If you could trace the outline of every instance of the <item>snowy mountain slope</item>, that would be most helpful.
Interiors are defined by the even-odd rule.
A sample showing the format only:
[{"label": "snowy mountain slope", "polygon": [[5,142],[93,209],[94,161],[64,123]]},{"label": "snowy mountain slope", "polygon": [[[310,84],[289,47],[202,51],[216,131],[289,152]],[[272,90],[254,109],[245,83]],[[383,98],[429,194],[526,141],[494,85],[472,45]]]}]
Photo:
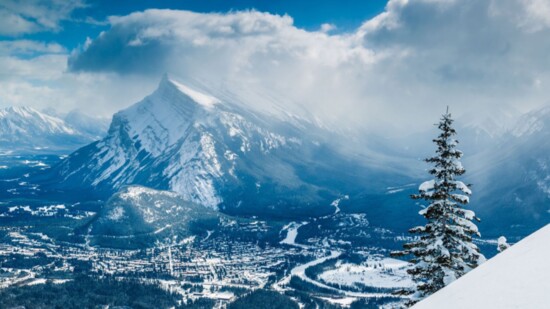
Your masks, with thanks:
[{"label": "snowy mountain slope", "polygon": [[534,111],[520,117],[518,123],[510,130],[501,143],[489,147],[484,151],[465,159],[465,165],[469,171],[465,180],[474,184],[473,188],[472,205],[482,221],[479,227],[492,237],[498,237],[501,230],[507,230],[510,236],[524,236],[550,222],[550,158],[548,154],[550,150],[550,109],[546,108],[541,110]]},{"label": "snowy mountain slope", "polygon": [[46,149],[54,151],[63,150],[73,150],[92,141],[93,140],[68,125],[62,120],[53,116],[47,115],[29,107],[7,107],[0,110],[0,150],[8,150],[13,151],[26,150],[28,151]]},{"label": "snowy mountain slope", "polygon": [[352,162],[312,138],[318,129],[305,122],[298,126],[292,123],[252,113],[231,102],[197,90],[165,76],[155,92],[136,104],[114,115],[108,134],[104,139],[78,150],[57,166],[55,178],[66,188],[90,187],[107,196],[127,184],[139,184],[159,189],[167,189],[177,192],[185,199],[212,208],[219,208],[229,213],[254,214],[269,212],[286,215],[299,213],[311,215],[311,209],[318,213],[329,213],[333,210],[329,203],[340,195],[341,191],[364,190],[368,183],[367,173],[361,173],[356,162]]},{"label": "snowy mountain slope", "polygon": [[221,215],[200,205],[188,202],[175,193],[166,191],[160,191],[140,186],[129,186],[123,188],[111,197],[93,220],[80,229],[79,233],[88,235],[93,244],[106,245],[117,245],[119,241],[126,244],[149,243],[165,238],[169,235],[177,235],[183,238],[199,233],[196,229],[196,225],[208,226],[208,224],[212,225],[211,231],[219,223]]},{"label": "snowy mountain slope", "polygon": [[417,309],[440,308],[482,308],[487,309],[528,308],[533,309],[550,307],[550,301],[547,294],[550,289],[550,281],[547,276],[550,272],[550,246],[550,224],[529,236],[444,288],[413,307]]},{"label": "snowy mountain slope", "polygon": [[477,110],[463,115],[456,120],[459,125],[460,132],[466,133],[470,136],[470,130],[473,137],[477,137],[477,141],[485,139],[498,139],[511,130],[521,115],[520,112],[510,107],[501,106],[500,109],[495,109],[488,112],[481,112]]},{"label": "snowy mountain slope", "polygon": [[526,114],[522,115],[518,121],[515,126],[511,131],[512,135],[517,137],[528,136],[536,134],[542,131],[550,131],[550,107],[546,107],[541,109],[532,111]]}]

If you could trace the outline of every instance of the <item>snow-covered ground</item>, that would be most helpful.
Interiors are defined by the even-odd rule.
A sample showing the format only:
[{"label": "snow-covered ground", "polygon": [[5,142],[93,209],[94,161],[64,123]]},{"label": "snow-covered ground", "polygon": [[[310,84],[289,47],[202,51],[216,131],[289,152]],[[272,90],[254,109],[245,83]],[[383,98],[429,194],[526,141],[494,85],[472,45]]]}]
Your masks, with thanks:
[{"label": "snow-covered ground", "polygon": [[357,284],[362,284],[366,286],[384,288],[397,288],[410,287],[413,283],[406,271],[408,263],[399,260],[388,258],[382,258],[380,259],[374,259],[366,261],[363,265],[352,264],[348,263],[337,262],[336,268],[323,272],[319,277],[325,282],[343,286],[352,287]]},{"label": "snow-covered ground", "polygon": [[291,270],[291,276],[295,276],[303,280],[320,288],[334,291],[342,294],[349,297],[364,298],[376,298],[383,297],[389,295],[382,293],[364,293],[347,291],[335,288],[327,285],[321,282],[314,280],[310,278],[305,274],[305,270],[310,267],[320,264],[328,260],[337,258],[343,253],[339,251],[331,251],[331,254],[327,256],[319,258],[305,264],[300,265],[296,267]]},{"label": "snow-covered ground", "polygon": [[344,200],[348,200],[349,198],[349,196],[348,195],[344,195],[344,196],[333,201],[331,204],[335,209],[334,215],[335,214],[339,213],[341,209],[340,208],[339,206],[341,201]]},{"label": "snow-covered ground", "polygon": [[295,243],[298,233],[298,229],[302,226],[308,223],[309,222],[296,223],[298,222],[291,222],[283,227],[281,231],[282,232],[286,232],[287,233],[285,239],[284,239],[279,243],[303,248],[307,248],[307,246]]},{"label": "snow-covered ground", "polygon": [[550,224],[549,224],[496,256],[443,289],[414,306],[415,309],[433,309],[442,308],[451,309],[468,308],[501,309],[523,308],[536,309],[550,308],[550,255]]},{"label": "snow-covered ground", "polygon": [[[337,264],[338,268],[323,273],[325,282],[338,284],[341,282],[334,282],[342,279],[346,281],[345,286],[352,287],[354,282],[361,282],[365,281],[366,285],[378,287],[388,287],[388,288],[409,286],[411,283],[405,272],[406,263],[398,260],[386,258],[388,259],[382,259],[372,260],[372,268],[351,264]],[[281,292],[286,290],[283,286],[288,285],[293,276],[297,277],[304,281],[323,289],[331,290],[340,294],[345,297],[331,299],[331,302],[342,305],[348,305],[359,298],[374,298],[388,296],[387,294],[381,293],[363,293],[344,290],[323,283],[307,276],[305,272],[308,268],[325,262],[329,260],[336,259],[342,255],[342,251],[332,250],[329,255],[319,257],[305,264],[298,265],[291,270],[289,275],[272,285],[274,289]],[[291,222],[283,227],[281,231],[287,233],[285,238],[279,243],[306,249],[313,249],[313,246],[302,245],[295,242],[298,234],[298,229],[302,226],[308,224],[308,222]],[[357,274],[350,275],[346,269],[346,267],[355,269],[363,267],[366,269],[358,270]],[[373,270],[379,266],[381,267],[376,271]],[[395,275],[396,273],[404,275],[403,276]],[[362,270],[369,271],[368,273]]]},{"label": "snow-covered ground", "polygon": [[332,287],[324,286],[325,285],[320,285],[315,281],[311,279],[305,275],[305,270],[310,267],[320,264],[328,260],[338,258],[342,253],[338,251],[331,251],[331,254],[327,256],[316,259],[305,264],[300,265],[296,267],[291,270],[291,275],[297,276],[298,277],[306,281],[315,285],[317,285],[323,288],[333,289]]}]

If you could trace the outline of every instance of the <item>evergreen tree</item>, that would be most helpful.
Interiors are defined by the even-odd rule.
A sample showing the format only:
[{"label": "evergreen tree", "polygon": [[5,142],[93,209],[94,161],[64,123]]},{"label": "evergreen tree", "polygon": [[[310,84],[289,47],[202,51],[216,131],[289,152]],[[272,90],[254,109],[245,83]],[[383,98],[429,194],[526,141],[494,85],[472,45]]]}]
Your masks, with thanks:
[{"label": "evergreen tree", "polygon": [[506,237],[502,236],[498,238],[497,243],[497,248],[498,252],[502,252],[510,247],[510,246],[507,242],[507,241]]},{"label": "evergreen tree", "polygon": [[465,171],[460,162],[462,152],[456,148],[458,141],[454,138],[456,131],[452,126],[453,120],[448,110],[442,117],[437,127],[442,131],[433,141],[437,146],[436,155],[424,160],[434,166],[428,171],[435,179],[421,183],[418,194],[412,195],[412,199],[422,199],[430,204],[419,212],[427,221],[426,225],[412,228],[408,231],[417,236],[414,241],[404,245],[404,251],[392,252],[392,256],[412,256],[410,262],[414,265],[408,270],[416,284],[413,289],[401,291],[401,293],[412,296],[407,305],[411,305],[442,288],[485,261],[485,257],[481,254],[478,248],[472,241],[473,236],[481,236],[473,220],[479,221],[474,212],[463,208],[468,202],[471,194],[470,185],[465,185],[462,181],[456,180],[457,176],[464,175]]}]

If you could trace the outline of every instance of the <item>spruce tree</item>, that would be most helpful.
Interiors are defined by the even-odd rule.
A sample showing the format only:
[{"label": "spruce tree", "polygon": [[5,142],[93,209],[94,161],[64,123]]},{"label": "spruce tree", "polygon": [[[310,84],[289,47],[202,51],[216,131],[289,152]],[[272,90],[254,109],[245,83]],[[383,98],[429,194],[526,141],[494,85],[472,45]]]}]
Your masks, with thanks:
[{"label": "spruce tree", "polygon": [[510,247],[510,244],[507,243],[507,241],[506,237],[502,236],[500,236],[497,241],[497,248],[498,252],[502,252]]},{"label": "spruce tree", "polygon": [[392,256],[411,256],[410,261],[413,265],[408,271],[416,284],[414,288],[400,292],[410,295],[409,306],[437,291],[463,275],[483,262],[485,258],[480,252],[478,248],[472,241],[472,236],[480,236],[478,229],[473,221],[479,221],[474,212],[463,208],[468,203],[471,193],[470,186],[455,178],[466,173],[460,161],[463,154],[460,150],[456,149],[458,142],[454,137],[457,133],[452,126],[453,120],[448,110],[442,117],[438,126],[441,134],[433,141],[437,146],[436,155],[424,160],[433,166],[428,172],[435,178],[420,184],[419,193],[410,197],[424,200],[430,204],[419,212],[427,221],[426,225],[412,228],[408,231],[416,236],[412,242],[405,244],[402,251],[392,252]]}]

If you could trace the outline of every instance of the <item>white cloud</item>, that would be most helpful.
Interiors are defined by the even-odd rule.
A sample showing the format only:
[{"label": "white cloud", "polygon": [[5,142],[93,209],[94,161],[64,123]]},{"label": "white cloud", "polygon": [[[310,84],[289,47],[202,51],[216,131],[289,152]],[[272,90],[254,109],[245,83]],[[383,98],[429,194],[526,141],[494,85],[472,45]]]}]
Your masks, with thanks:
[{"label": "white cloud", "polygon": [[522,0],[524,6],[527,14],[529,18],[528,19],[528,25],[530,24],[533,30],[536,31],[541,29],[550,27],[550,2],[546,0]]},{"label": "white cloud", "polygon": [[320,32],[327,33],[328,33],[337,29],[337,26],[333,24],[329,23],[323,23],[320,28]]},{"label": "white cloud", "polygon": [[30,40],[9,40],[5,41],[0,41],[0,55],[6,55],[23,56],[39,54],[44,53],[49,53],[53,54],[58,53],[66,53],[66,49],[62,46],[56,43],[48,43]]},{"label": "white cloud", "polygon": [[353,33],[328,34],[329,26],[321,27],[319,31],[308,31],[294,27],[291,16],[281,16],[252,11],[221,14],[203,14],[183,11],[151,10],[110,18],[112,27],[89,44],[86,50],[74,54],[69,61],[71,70],[91,72],[116,72],[120,74],[141,74],[157,78],[166,70],[182,76],[213,80],[221,84],[263,89],[280,94],[323,121],[332,125],[386,127],[390,123],[399,128],[430,124],[448,104],[460,114],[476,110],[483,114],[504,106],[526,109],[547,102],[546,84],[550,82],[549,29],[544,18],[545,2],[518,0],[473,0],[453,1],[431,0],[391,0],[383,13],[366,22]]},{"label": "white cloud", "polygon": [[[52,58],[20,59],[17,65],[47,69],[47,65],[55,65],[58,73],[48,85],[59,97],[50,96],[49,102],[64,102],[64,108],[82,106],[89,111],[113,112],[130,104],[154,89],[162,74],[167,71],[183,77],[203,80],[221,89],[230,88],[249,98],[249,104],[255,108],[270,109],[273,97],[289,111],[302,112],[333,126],[368,129],[383,128],[385,133],[394,129],[402,133],[431,125],[448,104],[457,114],[487,113],[509,107],[525,110],[548,102],[550,77],[550,32],[546,1],[508,0],[468,0],[454,1],[432,0],[390,0],[385,11],[352,32],[333,34],[327,25],[316,31],[307,31],[294,26],[292,18],[253,11],[207,14],[168,10],[152,10],[109,18],[111,28],[68,56],[63,52],[48,52]],[[56,60],[69,56],[69,73]],[[21,82],[33,75],[31,68],[26,70]],[[132,98],[119,93],[132,93]]]},{"label": "white cloud", "polygon": [[9,57],[0,56],[0,66],[9,73],[3,76],[0,80],[7,78],[11,80],[18,78],[28,81],[34,80],[47,81],[60,78],[63,74],[62,69],[66,67],[66,55],[59,55],[51,54],[49,55],[43,55],[28,59],[24,59],[8,56]]},{"label": "white cloud", "polygon": [[0,35],[19,35],[25,33],[35,32],[37,30],[37,26],[32,22],[27,20],[21,16],[0,8]]},{"label": "white cloud", "polygon": [[[433,97],[446,98],[442,95],[478,101],[493,100],[495,106],[504,102],[522,104],[531,99],[539,100],[543,98],[532,98],[532,86],[534,80],[547,81],[550,70],[547,53],[550,43],[546,38],[550,35],[550,28],[539,19],[533,19],[529,7],[533,2],[518,0],[491,0],[435,1],[419,0],[417,1],[390,1],[387,12],[379,17],[376,23],[368,22],[358,31],[363,35],[366,46],[378,51],[408,50],[410,54],[400,62],[395,62],[388,68],[396,71],[395,77],[406,81],[417,89],[427,88]],[[530,26],[528,30],[525,23],[528,19]],[[531,31],[536,24],[537,32]]]},{"label": "white cloud", "polygon": [[110,117],[113,112],[140,99],[155,88],[142,77],[122,77],[112,73],[95,74],[83,73],[68,73],[67,68],[68,52],[58,44],[24,40],[15,40],[13,41],[0,41],[0,65],[3,69],[0,73],[0,107],[13,106],[32,106],[39,109],[49,109],[53,108],[63,113],[76,109],[79,109],[96,116]]},{"label": "white cloud", "polygon": [[82,8],[86,6],[82,0],[26,0],[22,1],[12,0],[4,0],[0,2],[0,35],[13,36],[18,36],[24,34],[45,31],[56,31],[60,30],[60,22],[64,20],[68,20],[75,9]]},{"label": "white cloud", "polygon": [[[311,32],[296,28],[290,16],[280,16],[252,11],[223,14],[202,14],[183,11],[149,10],[125,16],[111,18],[112,28],[95,39],[84,51],[74,54],[68,64],[73,71],[117,72],[123,74],[141,74],[152,76],[156,83],[161,74],[168,71],[184,77],[205,80],[223,87],[240,88],[247,91],[251,89],[284,95],[289,101],[300,102],[301,106],[315,105],[318,114],[334,116],[348,111],[349,103],[357,102],[356,91],[350,88],[357,87],[357,75],[362,75],[361,70],[367,71],[369,66],[383,56],[363,47],[362,42],[351,35],[329,35],[321,31]],[[341,107],[341,113],[333,111],[335,106]],[[257,108],[261,103],[256,99],[253,103]],[[346,95],[341,92],[346,89],[350,90]],[[325,105],[330,100],[330,106]]]},{"label": "white cloud", "polygon": [[[154,90],[155,86],[138,76],[127,76],[123,77],[115,74],[107,74],[67,73],[64,69],[67,57],[65,56],[63,61],[40,59],[34,59],[32,63],[28,63],[24,60],[17,60],[16,65],[20,68],[17,75],[13,74],[0,74],[0,107],[13,106],[31,106],[43,110],[53,109],[63,114],[76,109],[97,117],[111,117],[114,112],[139,100]],[[0,58],[0,66],[9,65],[9,59]],[[51,71],[47,74],[41,74],[41,69],[47,68]],[[63,64],[58,67],[54,64]]]},{"label": "white cloud", "polygon": [[[29,40],[8,40],[6,41],[0,41],[0,65],[3,69],[0,75],[0,86],[4,86],[4,88],[13,90],[17,88],[16,83],[21,83],[23,89],[28,89],[32,82],[40,81],[45,82],[52,81],[61,78],[67,70],[67,50],[59,44],[53,42],[49,43]],[[10,102],[6,98],[8,92],[2,93],[4,101]],[[25,92],[21,91],[22,98]]]}]

